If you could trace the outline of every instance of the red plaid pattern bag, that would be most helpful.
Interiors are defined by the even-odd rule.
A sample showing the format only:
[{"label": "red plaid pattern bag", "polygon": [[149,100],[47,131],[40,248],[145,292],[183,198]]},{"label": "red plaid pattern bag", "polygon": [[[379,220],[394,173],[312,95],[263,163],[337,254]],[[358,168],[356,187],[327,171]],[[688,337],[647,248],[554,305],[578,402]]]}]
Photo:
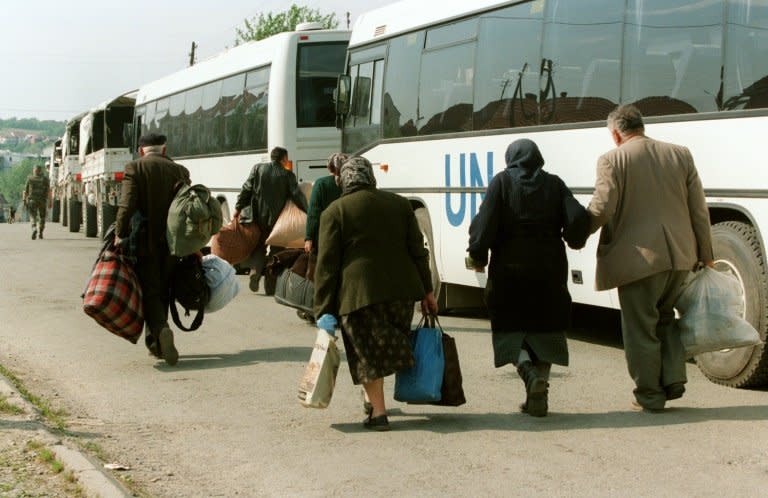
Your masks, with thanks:
[{"label": "red plaid pattern bag", "polygon": [[127,258],[120,251],[116,251],[113,244],[107,243],[102,251],[94,267],[84,295],[84,312],[95,319],[97,323],[109,331],[135,344],[142,332],[144,323],[142,300],[142,293],[138,278]]}]

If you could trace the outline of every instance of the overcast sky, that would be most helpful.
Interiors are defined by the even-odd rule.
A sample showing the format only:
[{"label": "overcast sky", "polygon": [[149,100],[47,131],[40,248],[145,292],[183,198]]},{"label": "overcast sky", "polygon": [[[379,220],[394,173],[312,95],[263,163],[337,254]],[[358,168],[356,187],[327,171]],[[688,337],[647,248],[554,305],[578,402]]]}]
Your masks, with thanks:
[{"label": "overcast sky", "polygon": [[242,27],[244,19],[261,13],[285,11],[293,3],[319,9],[323,14],[335,12],[342,28],[346,26],[346,12],[350,10],[352,23],[361,12],[392,3],[396,0],[217,0],[5,0],[0,8],[0,118],[19,117],[65,120],[82,111],[186,66],[192,40],[198,44],[197,59],[205,58],[233,45],[237,27]]}]

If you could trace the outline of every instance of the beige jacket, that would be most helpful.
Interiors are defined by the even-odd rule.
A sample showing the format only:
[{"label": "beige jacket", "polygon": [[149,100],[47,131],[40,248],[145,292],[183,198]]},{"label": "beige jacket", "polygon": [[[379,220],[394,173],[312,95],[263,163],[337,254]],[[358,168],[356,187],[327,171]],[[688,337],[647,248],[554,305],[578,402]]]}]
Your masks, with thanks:
[{"label": "beige jacket", "polygon": [[713,260],[709,214],[702,185],[689,150],[685,147],[657,141],[644,136],[635,136],[599,158],[595,190],[588,208],[591,218],[591,231],[595,232],[602,227],[597,253],[596,290],[605,290],[621,286],[664,271],[693,269],[698,261]]}]

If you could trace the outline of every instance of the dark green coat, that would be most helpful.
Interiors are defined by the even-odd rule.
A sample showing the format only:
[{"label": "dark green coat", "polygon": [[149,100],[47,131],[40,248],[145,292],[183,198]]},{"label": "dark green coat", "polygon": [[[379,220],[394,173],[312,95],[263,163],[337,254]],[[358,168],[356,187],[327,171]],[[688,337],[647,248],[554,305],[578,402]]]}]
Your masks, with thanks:
[{"label": "dark green coat", "polygon": [[424,246],[423,238],[409,202],[396,194],[374,189],[363,189],[343,196],[328,207],[320,217],[319,250],[315,280],[314,310],[317,318],[326,313],[341,316],[373,304],[404,300],[420,301],[432,289],[428,252]]},{"label": "dark green coat", "polygon": [[317,247],[320,219],[320,215],[330,204],[341,196],[341,188],[336,184],[336,180],[333,175],[329,175],[316,180],[313,186],[307,213],[307,220],[305,240],[312,240]]}]

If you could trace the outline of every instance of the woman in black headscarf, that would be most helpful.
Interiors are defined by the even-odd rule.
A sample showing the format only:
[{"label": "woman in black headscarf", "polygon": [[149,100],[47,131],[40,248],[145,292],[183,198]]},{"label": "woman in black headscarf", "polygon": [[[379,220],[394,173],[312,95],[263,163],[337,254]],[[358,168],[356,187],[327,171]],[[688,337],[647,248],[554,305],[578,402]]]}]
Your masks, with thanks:
[{"label": "woman in black headscarf", "polygon": [[520,139],[509,145],[506,154],[507,168],[492,178],[478,213],[471,223],[468,265],[481,272],[488,263],[489,249],[491,255],[485,295],[491,321],[495,367],[514,363],[526,387],[526,400],[520,410],[534,416],[546,416],[548,409],[548,381],[551,364],[568,365],[568,351],[565,334],[570,325],[571,299],[567,287],[568,267],[563,239],[573,248],[582,248],[588,235],[589,220],[586,212],[560,178],[543,170],[544,161],[536,144],[529,139]]}]

